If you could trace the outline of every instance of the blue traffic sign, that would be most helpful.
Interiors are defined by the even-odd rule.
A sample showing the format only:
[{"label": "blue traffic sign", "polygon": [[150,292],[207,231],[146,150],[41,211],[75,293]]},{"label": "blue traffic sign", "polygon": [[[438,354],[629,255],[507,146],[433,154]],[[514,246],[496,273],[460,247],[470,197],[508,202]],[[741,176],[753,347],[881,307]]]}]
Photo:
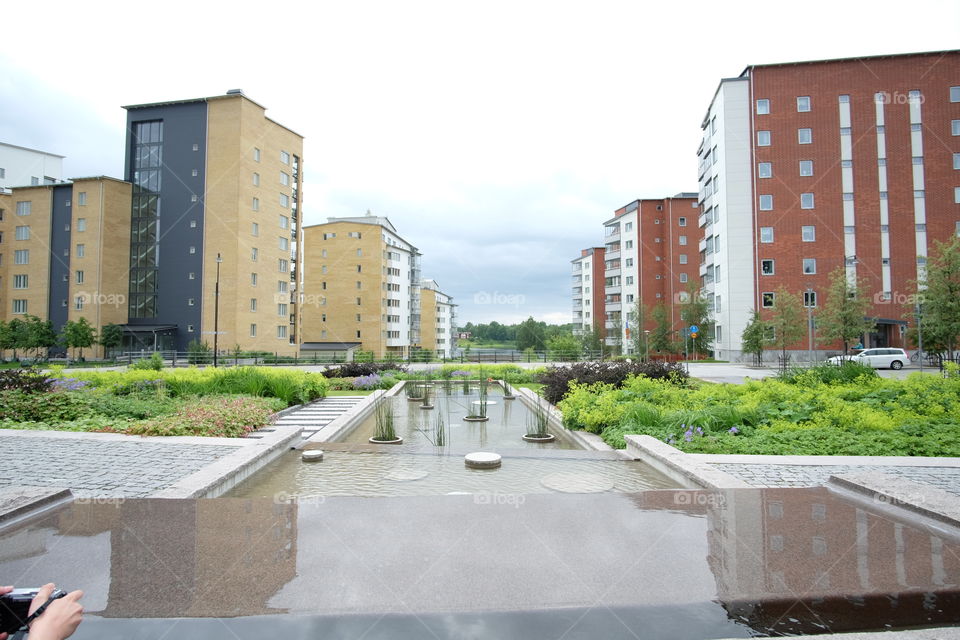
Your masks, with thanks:
[{"label": "blue traffic sign", "polygon": [[689,328],[689,332],[691,333],[695,333],[699,332],[699,329],[697,325],[691,325]]}]

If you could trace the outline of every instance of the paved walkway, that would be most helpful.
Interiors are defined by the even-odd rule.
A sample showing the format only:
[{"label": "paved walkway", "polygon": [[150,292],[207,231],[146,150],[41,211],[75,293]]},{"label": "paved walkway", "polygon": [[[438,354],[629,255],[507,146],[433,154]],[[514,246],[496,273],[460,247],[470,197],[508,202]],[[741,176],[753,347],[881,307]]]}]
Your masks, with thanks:
[{"label": "paved walkway", "polygon": [[890,465],[801,465],[779,464],[745,464],[711,463],[711,467],[735,476],[756,487],[799,487],[825,485],[830,475],[870,472],[877,472],[892,475],[923,484],[931,485],[960,497],[960,468],[942,467],[925,467]]},{"label": "paved walkway", "polygon": [[71,488],[77,497],[109,496],[114,497],[145,497],[176,482],[238,449],[240,442],[229,443],[223,438],[204,438],[205,444],[198,443],[199,438],[182,438],[162,442],[154,440],[122,435],[47,431],[0,431],[0,486],[22,486]]},{"label": "paved walkway", "polygon": [[303,430],[302,437],[307,440],[325,426],[351,409],[366,398],[366,396],[331,396],[304,406],[283,416],[276,421],[276,425],[287,425],[301,427]]}]

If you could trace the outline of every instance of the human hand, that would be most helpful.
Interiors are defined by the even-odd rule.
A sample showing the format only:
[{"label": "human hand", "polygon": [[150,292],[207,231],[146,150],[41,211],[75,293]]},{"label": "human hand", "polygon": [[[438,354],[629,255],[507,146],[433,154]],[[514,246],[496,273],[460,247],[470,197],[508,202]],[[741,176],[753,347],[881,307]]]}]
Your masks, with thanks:
[{"label": "human hand", "polygon": [[[63,640],[73,634],[77,627],[82,621],[83,606],[78,602],[84,593],[79,590],[70,593],[63,597],[53,601],[41,615],[31,623],[29,633],[31,640]],[[48,600],[55,588],[54,583],[49,583],[40,588],[29,609],[31,614]]]},{"label": "human hand", "polygon": [[[4,595],[12,591],[15,588],[11,586],[0,586],[0,596]],[[9,634],[6,633],[0,633],[0,640],[6,640]]]}]

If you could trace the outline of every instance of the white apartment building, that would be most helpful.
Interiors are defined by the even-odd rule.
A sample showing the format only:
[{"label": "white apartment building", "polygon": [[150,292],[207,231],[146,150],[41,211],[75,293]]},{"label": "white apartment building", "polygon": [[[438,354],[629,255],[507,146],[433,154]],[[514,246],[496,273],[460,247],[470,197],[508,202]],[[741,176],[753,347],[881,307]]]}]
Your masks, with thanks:
[{"label": "white apartment building", "polygon": [[46,185],[62,182],[62,170],[63,156],[0,142],[0,188]]}]

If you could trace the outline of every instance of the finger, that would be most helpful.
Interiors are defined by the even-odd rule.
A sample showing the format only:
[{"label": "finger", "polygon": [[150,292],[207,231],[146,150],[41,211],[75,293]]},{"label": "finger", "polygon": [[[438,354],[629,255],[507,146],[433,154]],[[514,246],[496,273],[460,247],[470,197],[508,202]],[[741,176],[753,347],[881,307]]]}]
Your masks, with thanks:
[{"label": "finger", "polygon": [[81,590],[76,590],[71,592],[64,597],[65,600],[78,601],[83,596],[84,592]]},{"label": "finger", "polygon": [[12,586],[0,586],[0,595],[2,595],[8,593],[12,591],[14,587]]},{"label": "finger", "polygon": [[0,633],[0,640],[6,640],[8,636],[8,634],[6,633]]},{"label": "finger", "polygon": [[55,588],[55,583],[47,583],[40,588],[37,594],[34,598],[29,609],[30,615],[47,601]]}]

